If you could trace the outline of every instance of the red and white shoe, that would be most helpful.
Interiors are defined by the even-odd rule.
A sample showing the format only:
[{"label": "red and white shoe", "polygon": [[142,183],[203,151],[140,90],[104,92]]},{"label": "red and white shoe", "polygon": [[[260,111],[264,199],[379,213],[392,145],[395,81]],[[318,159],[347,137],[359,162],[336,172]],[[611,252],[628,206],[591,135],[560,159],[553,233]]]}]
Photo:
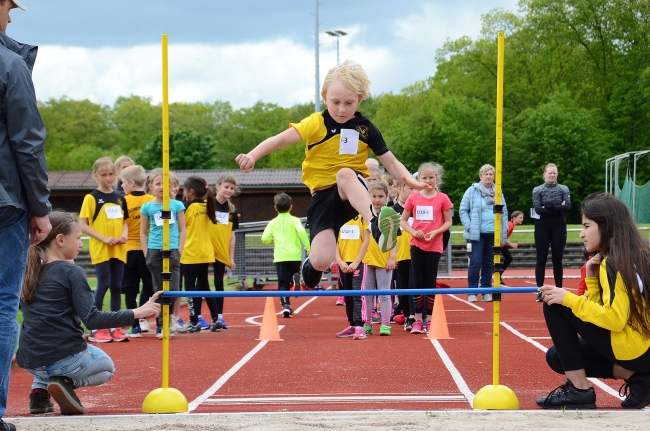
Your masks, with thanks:
[{"label": "red and white shoe", "polygon": [[104,343],[113,341],[113,339],[108,329],[101,329],[91,333],[91,334],[88,338],[89,341],[99,343]]},{"label": "red and white shoe", "polygon": [[335,305],[338,306],[344,306],[345,304],[345,298],[343,296],[339,296],[337,300]]},{"label": "red and white shoe", "polygon": [[118,342],[129,341],[129,339],[128,335],[123,332],[121,328],[117,328],[111,332],[110,335],[113,341]]}]

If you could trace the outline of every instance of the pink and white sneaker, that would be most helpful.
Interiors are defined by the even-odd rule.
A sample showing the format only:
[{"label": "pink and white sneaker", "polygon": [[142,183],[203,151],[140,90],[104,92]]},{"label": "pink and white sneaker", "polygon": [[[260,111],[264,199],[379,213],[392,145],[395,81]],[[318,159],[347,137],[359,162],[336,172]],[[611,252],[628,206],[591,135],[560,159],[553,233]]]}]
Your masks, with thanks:
[{"label": "pink and white sneaker", "polygon": [[345,304],[345,298],[343,296],[339,296],[337,300],[335,305],[338,306],[344,306]]},{"label": "pink and white sneaker", "polygon": [[109,329],[101,329],[91,333],[91,334],[88,338],[89,341],[99,343],[104,343],[113,341],[113,337],[112,339]]},{"label": "pink and white sneaker", "polygon": [[121,328],[115,328],[117,329],[113,330],[110,334],[113,341],[118,342],[129,341],[129,339],[128,335],[123,332]]},{"label": "pink and white sneaker", "polygon": [[430,332],[431,321],[429,320],[427,320],[425,328],[426,328],[426,334],[428,335]]},{"label": "pink and white sneaker", "polygon": [[410,333],[413,334],[420,334],[424,333],[423,324],[424,323],[420,320],[416,320],[411,329]]},{"label": "pink and white sneaker", "polygon": [[336,334],[337,339],[338,338],[342,338],[351,337],[355,335],[355,328],[352,326],[350,326],[348,327]]},{"label": "pink and white sneaker", "polygon": [[357,327],[354,332],[353,340],[362,340],[366,338],[367,336],[365,331],[363,327]]}]

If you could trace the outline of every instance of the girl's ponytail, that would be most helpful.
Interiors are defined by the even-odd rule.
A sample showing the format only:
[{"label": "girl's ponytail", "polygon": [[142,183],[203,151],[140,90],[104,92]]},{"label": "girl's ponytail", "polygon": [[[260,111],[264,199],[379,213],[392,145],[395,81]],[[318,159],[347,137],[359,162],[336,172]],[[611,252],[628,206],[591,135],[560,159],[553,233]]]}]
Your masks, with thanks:
[{"label": "girl's ponytail", "polygon": [[206,204],[207,214],[213,224],[217,224],[216,213],[216,201],[215,196],[211,188],[206,185]]},{"label": "girl's ponytail", "polygon": [[26,268],[23,280],[21,296],[22,301],[26,303],[31,303],[34,299],[36,295],[36,289],[40,280],[39,279],[40,272],[45,260],[45,248],[42,241],[41,243],[29,247],[28,252]]}]

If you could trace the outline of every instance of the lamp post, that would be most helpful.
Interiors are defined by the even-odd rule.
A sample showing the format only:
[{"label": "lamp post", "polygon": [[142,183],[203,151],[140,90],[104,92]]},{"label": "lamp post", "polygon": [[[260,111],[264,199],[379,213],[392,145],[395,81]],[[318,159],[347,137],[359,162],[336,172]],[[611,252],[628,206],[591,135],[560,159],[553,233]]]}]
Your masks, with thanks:
[{"label": "lamp post", "polygon": [[336,37],[337,47],[337,64],[339,64],[339,37],[347,35],[347,33],[343,31],[339,30],[334,30],[332,31],[326,31],[327,34],[333,37]]}]

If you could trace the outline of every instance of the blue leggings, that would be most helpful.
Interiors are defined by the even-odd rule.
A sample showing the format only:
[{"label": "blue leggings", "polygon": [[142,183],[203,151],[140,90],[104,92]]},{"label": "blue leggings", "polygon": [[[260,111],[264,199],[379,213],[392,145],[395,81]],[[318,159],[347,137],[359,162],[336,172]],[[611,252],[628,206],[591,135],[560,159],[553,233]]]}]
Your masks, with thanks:
[{"label": "blue leggings", "polygon": [[103,303],[106,292],[109,288],[111,293],[110,306],[110,311],[119,311],[121,308],[121,286],[125,264],[120,260],[112,257],[110,260],[94,265],[97,278],[97,287],[95,293],[95,304],[98,310],[102,310]]}]

